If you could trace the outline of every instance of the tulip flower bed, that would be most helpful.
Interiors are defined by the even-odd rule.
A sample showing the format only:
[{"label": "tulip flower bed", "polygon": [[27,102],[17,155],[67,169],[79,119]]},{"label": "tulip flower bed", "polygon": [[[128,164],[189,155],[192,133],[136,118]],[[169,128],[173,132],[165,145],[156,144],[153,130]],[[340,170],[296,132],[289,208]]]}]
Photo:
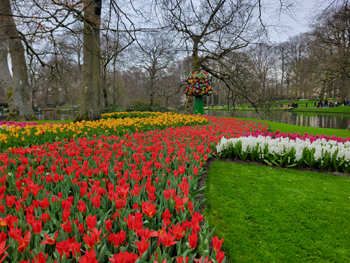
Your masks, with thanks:
[{"label": "tulip flower bed", "polygon": [[177,127],[187,125],[194,125],[208,123],[205,118],[198,116],[191,116],[173,113],[156,113],[144,118],[137,118],[133,116],[133,118],[116,119],[110,118],[92,122],[91,121],[85,122],[85,121],[74,123],[72,122],[68,124],[56,124],[48,123],[44,125],[26,126],[23,128],[16,126],[7,127],[3,125],[5,129],[0,131],[0,150],[6,149],[10,147],[23,147],[41,144],[49,142],[49,143],[82,137],[86,137],[90,139],[97,136],[104,135],[119,135],[127,133],[132,133],[139,130],[148,131],[158,129],[164,129],[168,127]]},{"label": "tulip flower bed", "polygon": [[343,171],[345,173],[350,173],[350,138],[343,140],[342,138],[323,136],[306,136],[282,134],[277,133],[275,134],[270,133],[264,136],[262,133],[256,133],[253,135],[244,135],[239,138],[233,138],[227,139],[223,136],[220,142],[217,146],[217,152],[220,156],[229,158],[233,157],[237,157],[243,160],[247,159],[261,161],[279,166],[284,165],[288,167],[294,166],[316,168],[323,170]]},{"label": "tulip flower bed", "polygon": [[[79,262],[83,263],[108,262],[225,262],[225,254],[220,249],[223,241],[210,232],[208,224],[203,222],[203,216],[198,212],[199,208],[197,183],[206,160],[211,157],[221,136],[235,136],[259,130],[266,132],[267,128],[265,124],[231,119],[208,118],[211,125],[183,126],[145,132],[141,131],[130,134],[106,136],[102,135],[94,139],[81,138],[10,150],[0,154],[0,231],[0,262]],[[213,251],[209,251],[209,242],[213,243]]]},{"label": "tulip flower bed", "polygon": [[3,128],[2,125],[6,125],[6,127],[11,126],[18,126],[22,128],[24,128],[26,126],[34,126],[39,124],[35,122],[18,122],[8,121],[10,122],[4,121],[0,121],[0,127]]}]

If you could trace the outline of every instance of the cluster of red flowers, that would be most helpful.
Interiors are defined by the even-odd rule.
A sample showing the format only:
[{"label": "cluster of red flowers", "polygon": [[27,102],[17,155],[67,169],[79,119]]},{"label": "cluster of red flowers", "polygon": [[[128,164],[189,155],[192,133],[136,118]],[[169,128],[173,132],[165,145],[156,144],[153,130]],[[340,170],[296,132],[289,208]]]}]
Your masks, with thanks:
[{"label": "cluster of red flowers", "polygon": [[[103,136],[90,141],[84,138],[55,143],[16,149],[0,154],[0,262],[68,262],[94,263],[99,262],[134,262],[139,259],[148,262],[199,262],[224,261],[225,255],[220,249],[223,241],[214,236],[198,211],[200,205],[196,199],[197,183],[205,162],[214,154],[216,145],[222,136],[233,137],[259,130],[266,131],[266,125],[232,119],[209,118],[211,125],[172,128],[110,137]],[[209,241],[213,243],[213,251],[209,253]]]}]

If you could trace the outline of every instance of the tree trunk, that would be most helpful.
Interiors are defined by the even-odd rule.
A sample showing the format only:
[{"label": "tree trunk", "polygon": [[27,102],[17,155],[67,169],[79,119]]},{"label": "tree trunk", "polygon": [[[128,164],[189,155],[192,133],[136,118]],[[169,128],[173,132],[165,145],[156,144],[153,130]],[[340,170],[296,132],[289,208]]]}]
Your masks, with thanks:
[{"label": "tree trunk", "polygon": [[[29,93],[30,87],[28,80],[27,68],[25,58],[23,45],[22,45],[15,23],[14,23],[10,0],[0,0],[0,57],[0,77],[1,75],[0,84],[4,90],[8,100],[9,108],[9,114],[6,120],[36,120],[31,106]],[[12,78],[9,70],[7,58],[8,50],[10,54],[12,66]]]},{"label": "tree trunk", "polygon": [[103,97],[104,107],[107,107],[108,105],[108,98],[107,85],[106,81],[107,83],[107,65],[105,66],[103,66],[102,79],[102,83]]},{"label": "tree trunk", "polygon": [[115,77],[116,71],[116,55],[113,62],[113,99],[112,97],[113,101],[113,105],[115,105],[116,101],[115,97],[116,89],[116,75]]},{"label": "tree trunk", "polygon": [[151,107],[154,106],[154,95],[153,91],[150,95],[150,105]]},{"label": "tree trunk", "polygon": [[100,54],[100,32],[101,10],[102,1],[95,0],[91,5],[91,0],[84,0],[84,17],[86,21],[84,25],[83,48],[83,85],[81,97],[81,103],[78,116],[73,121],[89,120],[90,121],[96,120],[101,118],[100,83],[101,78],[100,73],[101,69],[100,66],[101,59]]}]

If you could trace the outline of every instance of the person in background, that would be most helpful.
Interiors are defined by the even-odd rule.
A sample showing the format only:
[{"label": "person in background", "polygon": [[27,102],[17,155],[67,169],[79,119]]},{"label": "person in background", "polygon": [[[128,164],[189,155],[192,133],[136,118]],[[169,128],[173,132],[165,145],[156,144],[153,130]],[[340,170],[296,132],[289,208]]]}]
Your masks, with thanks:
[{"label": "person in background", "polygon": [[306,101],[306,107],[307,109],[308,104]]}]

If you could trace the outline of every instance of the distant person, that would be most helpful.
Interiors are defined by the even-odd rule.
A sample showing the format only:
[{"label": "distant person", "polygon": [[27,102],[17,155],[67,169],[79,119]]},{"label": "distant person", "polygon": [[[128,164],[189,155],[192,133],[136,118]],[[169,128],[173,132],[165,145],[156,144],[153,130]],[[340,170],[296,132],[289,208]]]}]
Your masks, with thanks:
[{"label": "distant person", "polygon": [[315,103],[314,101],[314,107],[318,106],[317,105],[316,101]]},{"label": "distant person", "polygon": [[307,102],[306,105],[306,109],[308,105],[308,104]]}]

